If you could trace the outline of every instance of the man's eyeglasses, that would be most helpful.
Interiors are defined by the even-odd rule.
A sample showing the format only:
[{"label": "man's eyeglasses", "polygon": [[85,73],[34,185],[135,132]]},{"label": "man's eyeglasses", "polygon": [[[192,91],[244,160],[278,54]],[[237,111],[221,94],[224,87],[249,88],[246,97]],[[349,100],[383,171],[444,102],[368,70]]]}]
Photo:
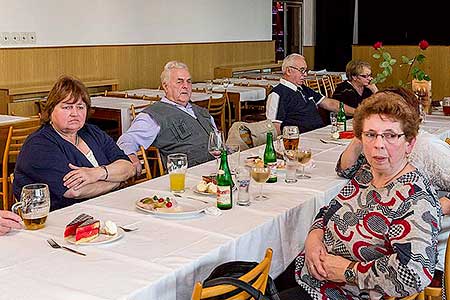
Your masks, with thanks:
[{"label": "man's eyeglasses", "polygon": [[376,137],[381,136],[384,141],[390,144],[396,143],[400,137],[405,136],[405,134],[403,133],[399,133],[399,134],[391,132],[377,133],[373,131],[364,131],[366,132],[362,132],[362,135],[365,140],[369,142],[373,142],[378,138]]},{"label": "man's eyeglasses", "polygon": [[373,74],[366,74],[368,75],[363,74],[361,74],[357,76],[360,76],[366,79],[369,78],[373,78],[372,75]]},{"label": "man's eyeglasses", "polygon": [[288,67],[296,70],[305,75],[307,74],[309,70],[305,68],[298,68],[294,66],[290,66]]}]

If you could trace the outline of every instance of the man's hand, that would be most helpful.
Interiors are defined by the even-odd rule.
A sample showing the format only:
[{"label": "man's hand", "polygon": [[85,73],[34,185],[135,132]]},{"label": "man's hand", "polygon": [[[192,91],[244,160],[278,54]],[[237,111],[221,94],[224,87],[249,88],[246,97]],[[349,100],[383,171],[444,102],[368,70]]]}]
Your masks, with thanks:
[{"label": "man's hand", "polygon": [[443,215],[450,215],[450,199],[446,197],[442,197],[439,199],[442,210]]},{"label": "man's hand", "polygon": [[12,229],[22,229],[23,227],[21,217],[16,214],[12,212],[3,210],[1,210],[0,213],[0,235],[4,235]]},{"label": "man's hand", "polygon": [[132,163],[135,168],[136,172],[135,176],[139,176],[141,174],[142,170],[142,166],[140,161],[136,154],[132,153],[134,154],[129,154],[128,156],[130,159]]}]

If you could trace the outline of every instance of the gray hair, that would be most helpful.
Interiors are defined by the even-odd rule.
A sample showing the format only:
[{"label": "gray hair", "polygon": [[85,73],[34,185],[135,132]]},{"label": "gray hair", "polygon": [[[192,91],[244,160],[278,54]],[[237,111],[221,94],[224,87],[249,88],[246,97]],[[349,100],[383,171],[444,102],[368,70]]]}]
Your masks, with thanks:
[{"label": "gray hair", "polygon": [[173,69],[184,69],[188,71],[189,73],[189,69],[188,66],[184,63],[177,61],[170,61],[166,63],[160,77],[161,81],[162,84],[169,81],[170,77],[170,71]]},{"label": "gray hair", "polygon": [[300,58],[306,61],[303,55],[297,53],[293,53],[289,55],[283,60],[282,67],[282,72],[284,75],[288,67],[293,66],[293,62],[296,58]]}]

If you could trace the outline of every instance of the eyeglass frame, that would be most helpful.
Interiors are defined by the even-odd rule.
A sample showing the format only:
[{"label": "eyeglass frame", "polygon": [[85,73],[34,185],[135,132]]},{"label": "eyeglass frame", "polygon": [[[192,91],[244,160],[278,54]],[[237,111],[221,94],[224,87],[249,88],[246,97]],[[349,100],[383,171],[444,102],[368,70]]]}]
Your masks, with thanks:
[{"label": "eyeglass frame", "polygon": [[[404,132],[400,133],[389,132],[377,133],[373,131],[363,131],[362,133],[362,137],[366,139],[369,143],[375,142],[379,135],[380,136],[381,136],[383,141],[384,141],[389,144],[393,144],[399,140],[401,136],[406,136]],[[373,135],[374,136],[369,136],[369,134]],[[390,134],[391,136],[387,138]]]},{"label": "eyeglass frame", "polygon": [[356,76],[359,76],[366,79],[371,78],[373,78],[373,75],[371,74],[359,74]]},{"label": "eyeglass frame", "polygon": [[301,74],[306,75],[308,74],[309,70],[305,68],[300,68],[293,66],[288,66],[288,68],[292,68],[300,72]]}]

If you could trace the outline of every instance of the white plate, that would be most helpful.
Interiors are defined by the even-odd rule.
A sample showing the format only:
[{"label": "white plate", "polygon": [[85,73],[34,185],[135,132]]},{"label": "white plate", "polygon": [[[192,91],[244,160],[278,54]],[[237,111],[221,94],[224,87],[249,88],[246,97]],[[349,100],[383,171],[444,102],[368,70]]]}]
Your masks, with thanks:
[{"label": "white plate", "polygon": [[200,215],[207,207],[211,205],[211,204],[202,203],[202,202],[186,198],[177,198],[177,209],[172,212],[162,211],[147,209],[140,207],[137,203],[141,200],[137,200],[135,204],[137,209],[151,214],[163,218],[169,218],[173,219],[188,218],[194,217]]},{"label": "white plate", "polygon": [[81,243],[76,243],[75,241],[75,237],[73,236],[65,240],[70,244],[83,245],[97,245],[109,243],[116,241],[123,237],[125,232],[120,228],[117,228],[118,230],[117,234],[113,236],[108,235],[104,234],[99,234],[99,236],[92,240],[87,242]]},{"label": "white plate", "polygon": [[216,193],[202,192],[200,190],[199,192],[195,186],[192,190],[194,193],[202,195],[211,196],[216,196]]}]

